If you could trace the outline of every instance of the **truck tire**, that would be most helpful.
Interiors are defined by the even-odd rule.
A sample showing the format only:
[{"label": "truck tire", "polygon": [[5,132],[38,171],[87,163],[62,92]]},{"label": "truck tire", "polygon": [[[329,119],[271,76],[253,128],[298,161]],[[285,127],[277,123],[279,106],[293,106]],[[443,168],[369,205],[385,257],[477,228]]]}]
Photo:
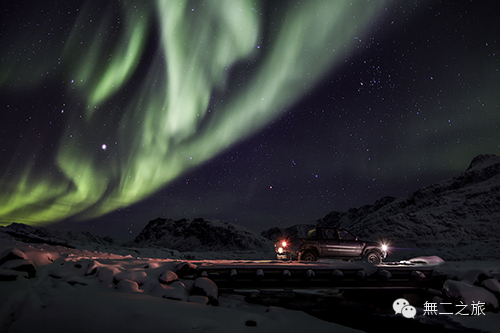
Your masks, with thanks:
[{"label": "truck tire", "polygon": [[367,262],[373,264],[380,264],[381,262],[381,254],[376,251],[371,251],[367,253],[364,259]]},{"label": "truck tire", "polygon": [[300,261],[315,261],[317,260],[317,256],[316,255],[313,251],[307,250],[302,253],[300,257]]}]

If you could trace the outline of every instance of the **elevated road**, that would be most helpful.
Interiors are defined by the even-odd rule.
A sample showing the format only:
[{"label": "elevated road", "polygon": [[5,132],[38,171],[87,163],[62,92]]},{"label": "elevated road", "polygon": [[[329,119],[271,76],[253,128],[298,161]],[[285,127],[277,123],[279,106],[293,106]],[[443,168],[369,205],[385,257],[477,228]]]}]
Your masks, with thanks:
[{"label": "elevated road", "polygon": [[260,291],[274,289],[280,290],[307,289],[341,290],[352,289],[440,289],[447,276],[439,273],[436,266],[421,264],[384,263],[380,265],[374,265],[361,262],[347,262],[335,260],[326,260],[315,262],[250,261],[240,261],[228,260],[215,262],[193,261],[197,266],[196,276],[207,276],[215,282],[220,289],[226,292],[255,289]]},{"label": "elevated road", "polygon": [[[252,261],[190,261],[197,266],[196,277],[206,276],[216,283],[221,294],[234,294],[244,296],[246,301],[267,306],[275,306],[304,311],[323,320],[367,331],[373,331],[374,327],[386,327],[388,332],[400,332],[408,329],[408,319],[394,315],[393,304],[396,299],[404,298],[416,307],[422,307],[425,302],[440,294],[447,275],[439,271],[439,265],[433,264],[402,262],[385,262],[379,265],[374,265],[361,262],[347,262],[335,260],[322,260],[314,262]],[[448,322],[443,317],[431,323],[412,322],[412,326],[418,327],[421,331],[434,332],[462,331],[462,328]]]}]

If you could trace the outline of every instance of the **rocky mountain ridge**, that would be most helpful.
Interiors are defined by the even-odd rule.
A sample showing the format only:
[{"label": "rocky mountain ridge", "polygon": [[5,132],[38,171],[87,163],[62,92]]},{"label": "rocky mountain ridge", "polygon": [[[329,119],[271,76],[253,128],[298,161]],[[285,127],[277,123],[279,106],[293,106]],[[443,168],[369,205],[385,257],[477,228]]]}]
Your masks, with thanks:
[{"label": "rocky mountain ridge", "polygon": [[185,219],[177,220],[158,218],[149,222],[134,240],[124,243],[116,242],[112,238],[97,236],[87,232],[59,231],[44,227],[35,227],[18,223],[13,223],[4,227],[0,227],[0,237],[7,238],[28,243],[39,243],[70,248],[79,248],[91,250],[105,250],[121,248],[138,252],[138,248],[145,248],[189,252],[238,251],[250,251],[268,253],[272,250],[272,244],[266,239],[254,233],[243,227],[217,220],[211,221],[200,218],[191,220]]},{"label": "rocky mountain ridge", "polygon": [[205,220],[201,218],[191,219],[182,219],[175,221],[171,219],[158,218],[149,222],[136,238],[132,242],[126,243],[127,246],[140,247],[163,247],[180,251],[223,251],[246,250],[259,250],[270,247],[269,241],[243,227],[218,220]]}]

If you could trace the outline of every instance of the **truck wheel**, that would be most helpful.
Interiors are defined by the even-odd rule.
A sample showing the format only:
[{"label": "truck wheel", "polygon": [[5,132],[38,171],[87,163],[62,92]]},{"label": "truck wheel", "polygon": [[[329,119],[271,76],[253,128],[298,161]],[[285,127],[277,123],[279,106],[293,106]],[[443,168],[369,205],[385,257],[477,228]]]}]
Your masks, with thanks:
[{"label": "truck wheel", "polygon": [[372,264],[377,264],[381,263],[381,257],[379,253],[374,251],[372,251],[367,254],[365,258],[365,261]]},{"label": "truck wheel", "polygon": [[315,261],[317,260],[317,256],[311,251],[306,251],[300,256],[300,260],[303,261]]}]

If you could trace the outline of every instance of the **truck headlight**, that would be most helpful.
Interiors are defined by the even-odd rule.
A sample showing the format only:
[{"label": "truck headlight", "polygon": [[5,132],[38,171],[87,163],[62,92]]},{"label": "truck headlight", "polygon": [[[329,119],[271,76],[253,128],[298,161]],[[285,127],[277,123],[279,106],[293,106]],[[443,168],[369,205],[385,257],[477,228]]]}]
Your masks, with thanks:
[{"label": "truck headlight", "polygon": [[381,249],[382,247],[382,251],[387,252],[388,248],[389,247],[385,244],[382,244]]},{"label": "truck headlight", "polygon": [[278,248],[278,253],[281,254],[283,253],[283,248],[281,247]]},{"label": "truck headlight", "polygon": [[282,243],[282,247],[286,247],[287,244],[284,240]]}]

